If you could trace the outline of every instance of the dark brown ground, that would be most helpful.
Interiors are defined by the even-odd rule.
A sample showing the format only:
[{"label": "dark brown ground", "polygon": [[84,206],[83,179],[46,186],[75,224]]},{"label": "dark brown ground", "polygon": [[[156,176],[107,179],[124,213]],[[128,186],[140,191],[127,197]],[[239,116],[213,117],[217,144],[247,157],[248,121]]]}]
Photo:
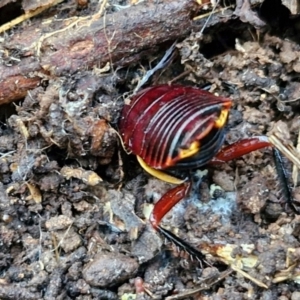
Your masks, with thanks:
[{"label": "dark brown ground", "polygon": [[[146,174],[139,166],[134,157],[125,155],[117,134],[119,116],[125,99],[134,89],[146,70],[156,65],[174,40],[152,46],[155,50],[135,59],[135,63],[106,71],[80,65],[77,72],[56,74],[50,72],[41,85],[29,91],[26,97],[13,104],[6,104],[0,107],[0,226],[0,299],[164,299],[204,285],[209,286],[192,296],[186,296],[181,299],[294,299],[300,299],[299,287],[300,279],[300,245],[299,240],[300,218],[291,208],[275,170],[271,149],[258,151],[219,167],[209,168],[198,192],[175,207],[163,221],[163,225],[204,253],[209,264],[193,261],[185,255],[180,255],[152,229],[145,216],[152,206],[171,186]],[[299,115],[300,79],[300,49],[295,16],[285,16],[282,7],[266,14],[273,6],[263,7],[261,13],[268,24],[248,13],[248,18],[230,17],[232,10],[225,10],[223,23],[218,19],[215,25],[208,28],[201,38],[198,32],[187,33],[176,45],[176,55],[168,66],[154,75],[148,84],[166,83],[183,74],[175,83],[208,88],[211,92],[231,98],[234,103],[230,118],[226,143],[231,143],[245,137],[280,132],[284,139],[296,144],[300,123]],[[96,5],[92,2],[79,7],[70,1],[51,9],[51,16],[59,13],[59,18],[95,14]],[[2,64],[8,65],[6,45],[27,26],[35,26],[50,16],[45,14],[2,35]],[[229,269],[228,264],[247,273],[233,272],[214,284],[220,273]],[[109,1],[108,13],[114,13],[128,2]],[[295,186],[293,193],[294,200],[300,202],[299,188]],[[222,258],[226,247],[230,248],[229,254]],[[285,162],[290,175],[292,164]],[[251,23],[242,23],[240,18]]]}]

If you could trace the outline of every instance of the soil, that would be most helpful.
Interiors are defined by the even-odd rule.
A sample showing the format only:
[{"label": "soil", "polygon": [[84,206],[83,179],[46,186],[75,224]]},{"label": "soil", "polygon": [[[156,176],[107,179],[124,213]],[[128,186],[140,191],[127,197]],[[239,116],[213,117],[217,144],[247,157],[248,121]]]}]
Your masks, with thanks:
[{"label": "soil", "polygon": [[[27,92],[26,97],[0,107],[0,299],[108,299],[205,299],[209,300],[226,299],[300,299],[299,287],[300,279],[300,220],[297,204],[300,200],[297,174],[292,177],[292,164],[284,159],[292,196],[288,195],[281,176],[277,174],[272,148],[261,149],[222,165],[205,167],[195,172],[201,177],[201,185],[164,217],[162,225],[201,252],[204,258],[200,261],[173,246],[151,227],[148,217],[154,205],[172,186],[148,175],[139,165],[135,157],[124,152],[118,133],[118,124],[123,106],[147,71],[157,65],[175,39],[158,45],[132,63],[119,67],[116,63],[108,69],[102,69],[97,66],[76,66],[78,70],[72,73],[52,73],[36,87]],[[203,88],[217,95],[231,98],[234,104],[229,119],[225,144],[230,144],[247,137],[277,133],[287,142],[297,143],[300,124],[299,114],[300,80],[300,40],[297,34],[298,18],[281,6],[281,1],[264,1],[262,5],[247,6],[248,1],[237,1],[237,10],[233,18],[233,9],[224,9],[224,19],[215,21],[202,33],[192,30],[176,42],[174,54],[168,64],[149,79],[145,86],[167,83],[173,83]],[[2,34],[2,63],[8,64],[5,48],[6,43],[11,43],[10,36],[20,35],[26,26],[34,26],[56,14],[65,19],[75,15],[86,16],[94,14],[98,7],[96,1],[67,1],[28,22],[17,26]],[[130,8],[134,1],[108,1],[107,14]],[[212,11],[209,3],[199,10]]]}]

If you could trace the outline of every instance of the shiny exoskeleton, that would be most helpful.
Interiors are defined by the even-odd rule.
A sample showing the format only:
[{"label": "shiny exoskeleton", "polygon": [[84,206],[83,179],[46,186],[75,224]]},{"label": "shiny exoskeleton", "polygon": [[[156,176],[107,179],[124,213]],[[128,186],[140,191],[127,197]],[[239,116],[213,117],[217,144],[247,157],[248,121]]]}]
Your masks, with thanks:
[{"label": "shiny exoskeleton", "polygon": [[153,226],[181,247],[183,242],[171,233],[159,226],[159,222],[163,217],[173,206],[187,195],[190,190],[191,182],[188,178],[178,179],[172,175],[172,170],[187,170],[198,168],[208,164],[213,164],[225,162],[261,148],[272,146],[265,135],[241,140],[234,144],[222,148],[226,132],[225,128],[232,103],[229,98],[219,97],[198,88],[179,86],[159,85],[142,90],[131,99],[130,103],[125,105],[121,117],[119,129],[126,150],[136,155],[140,164],[147,172],[160,179],[178,185],[166,193],[156,204],[149,220]]},{"label": "shiny exoskeleton", "polygon": [[207,163],[218,153],[224,142],[225,125],[231,105],[231,100],[226,98],[217,97],[206,91],[190,87],[161,85],[144,90],[134,97],[130,105],[125,107],[123,111],[120,126],[121,135],[126,148],[139,157],[148,165],[156,169],[177,168],[195,168],[203,166]]}]

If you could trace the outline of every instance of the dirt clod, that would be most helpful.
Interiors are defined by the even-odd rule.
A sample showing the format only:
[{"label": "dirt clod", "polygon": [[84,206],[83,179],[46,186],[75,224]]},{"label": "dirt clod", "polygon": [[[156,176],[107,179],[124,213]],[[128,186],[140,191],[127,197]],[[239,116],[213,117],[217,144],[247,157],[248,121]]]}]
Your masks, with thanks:
[{"label": "dirt clod", "polygon": [[46,221],[45,225],[49,230],[50,231],[65,229],[66,229],[71,225],[73,221],[68,217],[63,215],[59,215],[61,216],[53,217],[47,221]]},{"label": "dirt clod", "polygon": [[135,275],[138,270],[138,264],[135,259],[126,256],[122,254],[112,253],[102,253],[94,257],[92,262],[90,262],[84,267],[82,275],[86,282],[92,286],[101,287],[107,287],[123,282],[129,278]]}]

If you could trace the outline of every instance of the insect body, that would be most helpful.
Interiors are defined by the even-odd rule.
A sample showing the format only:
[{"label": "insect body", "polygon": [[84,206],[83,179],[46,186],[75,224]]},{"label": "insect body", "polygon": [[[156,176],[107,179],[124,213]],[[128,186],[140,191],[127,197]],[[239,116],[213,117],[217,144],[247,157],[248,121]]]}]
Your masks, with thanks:
[{"label": "insect body", "polygon": [[142,167],[149,173],[158,178],[168,182],[178,184],[177,186],[166,193],[155,205],[150,220],[153,226],[177,244],[182,244],[173,235],[158,225],[163,217],[173,206],[187,195],[191,186],[189,178],[180,179],[173,176],[172,171],[179,169],[186,170],[198,168],[208,164],[225,162],[253,151],[270,145],[268,139],[262,136],[245,139],[226,147],[222,148],[226,132],[225,128],[232,103],[230,99],[216,96],[208,92],[197,88],[178,86],[160,85],[145,89],[134,96],[129,105],[125,105],[121,116],[120,129],[121,136],[126,149],[136,155]]},{"label": "insect body", "polygon": [[133,99],[130,105],[125,107],[123,113],[120,127],[121,133],[125,146],[133,153],[137,155],[148,165],[156,169],[179,168],[196,168],[202,166],[211,160],[219,151],[224,141],[225,126],[231,104],[231,100],[225,98],[217,97],[205,91],[190,87],[175,86],[171,88],[165,85],[145,89]]}]

